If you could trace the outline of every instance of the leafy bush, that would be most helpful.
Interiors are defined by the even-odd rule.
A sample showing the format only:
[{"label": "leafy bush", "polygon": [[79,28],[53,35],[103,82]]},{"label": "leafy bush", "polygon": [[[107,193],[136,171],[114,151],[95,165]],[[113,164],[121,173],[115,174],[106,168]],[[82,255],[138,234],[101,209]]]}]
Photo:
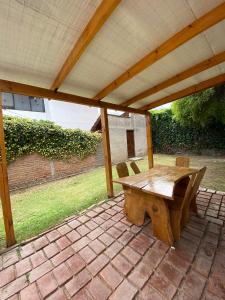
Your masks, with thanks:
[{"label": "leafy bush", "polygon": [[218,123],[211,124],[204,128],[200,127],[185,127],[183,126],[173,118],[172,110],[168,109],[167,110],[157,111],[152,111],[152,126],[153,136],[154,152],[167,153],[186,152],[191,151],[199,153],[203,150],[207,149],[223,151],[225,150],[225,125]]},{"label": "leafy bush", "polygon": [[7,150],[7,160],[12,161],[23,155],[30,154],[35,152],[47,158],[54,159],[67,159],[73,156],[77,156],[78,158],[82,159],[96,152],[97,144],[100,142],[101,138],[100,134],[83,131],[76,129],[64,129],[52,122],[46,121],[38,121],[6,116],[4,116],[4,122],[5,138]]}]

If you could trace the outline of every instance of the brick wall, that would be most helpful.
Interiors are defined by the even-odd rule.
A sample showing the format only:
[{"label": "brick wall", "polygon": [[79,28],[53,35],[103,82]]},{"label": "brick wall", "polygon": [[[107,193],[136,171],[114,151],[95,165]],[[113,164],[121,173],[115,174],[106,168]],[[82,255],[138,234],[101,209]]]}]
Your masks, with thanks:
[{"label": "brick wall", "polygon": [[51,170],[49,164],[49,160],[48,160],[37,154],[34,154],[30,155],[24,156],[16,160],[8,165],[8,173],[9,183],[10,189],[14,189],[16,188],[28,186],[31,184],[39,183],[40,182],[45,181],[51,178]]},{"label": "brick wall", "polygon": [[11,190],[26,187],[60,178],[66,177],[84,172],[94,168],[102,164],[100,163],[99,154],[89,156],[83,160],[79,160],[78,158],[74,157],[68,160],[50,160],[43,157],[38,154],[32,154],[20,158],[13,162],[8,165],[8,169],[9,185]]}]

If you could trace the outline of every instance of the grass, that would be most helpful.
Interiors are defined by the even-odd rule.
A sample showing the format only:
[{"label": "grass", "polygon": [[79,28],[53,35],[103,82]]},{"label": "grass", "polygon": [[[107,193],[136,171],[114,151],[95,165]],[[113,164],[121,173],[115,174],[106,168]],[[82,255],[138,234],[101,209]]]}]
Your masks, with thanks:
[{"label": "grass", "polygon": [[[100,201],[107,197],[105,185],[105,179],[104,168],[98,168],[87,173],[34,187],[18,192],[11,194],[11,198],[16,238],[18,242],[33,236],[60,222],[67,217],[83,210],[91,205]],[[196,167],[207,166],[208,168],[204,179],[202,185],[210,188],[225,191],[225,178],[224,174],[225,164],[225,158],[217,158],[198,156],[191,156],[191,166]],[[175,160],[175,156],[163,155],[155,155],[154,162],[169,165],[174,165]],[[4,230],[2,216],[0,216],[0,247],[3,247],[5,243],[4,238]],[[143,172],[147,168],[147,160],[137,162]],[[116,192],[120,191],[121,187],[115,184],[114,188]],[[116,177],[115,166],[113,169],[113,176]]]}]

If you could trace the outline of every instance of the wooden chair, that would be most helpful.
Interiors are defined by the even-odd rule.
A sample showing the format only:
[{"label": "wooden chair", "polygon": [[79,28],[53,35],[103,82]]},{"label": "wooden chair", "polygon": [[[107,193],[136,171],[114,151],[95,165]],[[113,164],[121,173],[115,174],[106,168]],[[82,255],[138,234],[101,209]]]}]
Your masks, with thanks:
[{"label": "wooden chair", "polygon": [[189,161],[190,161],[188,157],[179,156],[181,157],[176,157],[176,166],[181,167],[189,167]]},{"label": "wooden chair", "polygon": [[181,229],[181,222],[183,209],[185,201],[190,197],[191,197],[191,192],[192,186],[196,176],[196,174],[193,174],[189,180],[189,177],[183,179],[179,182],[176,185],[174,189],[174,201],[172,201],[168,202],[168,206],[169,210],[171,227],[174,239],[176,241],[180,239]]},{"label": "wooden chair", "polygon": [[205,173],[207,167],[203,167],[198,173],[192,175],[190,179],[188,180],[185,178],[176,184],[174,191],[174,198],[175,200],[170,202],[168,205],[169,206],[171,226],[174,238],[175,241],[180,239],[181,229],[188,221],[189,219],[189,212],[191,204],[192,201],[196,194],[201,181]]},{"label": "wooden chair", "polygon": [[194,185],[193,183],[191,197],[186,200],[188,201],[185,201],[182,213],[182,221],[181,223],[182,227],[189,221],[190,215],[190,210],[191,206],[197,208],[196,202],[196,198],[197,192],[199,188],[201,182],[203,178],[207,168],[205,167],[201,169],[200,169],[195,178]]},{"label": "wooden chair", "polygon": [[130,164],[130,166],[135,174],[137,174],[141,172],[139,168],[135,162],[133,160]]},{"label": "wooden chair", "polygon": [[127,165],[125,162],[120,162],[122,163],[118,163],[116,166],[117,173],[119,178],[129,176],[129,173]]}]

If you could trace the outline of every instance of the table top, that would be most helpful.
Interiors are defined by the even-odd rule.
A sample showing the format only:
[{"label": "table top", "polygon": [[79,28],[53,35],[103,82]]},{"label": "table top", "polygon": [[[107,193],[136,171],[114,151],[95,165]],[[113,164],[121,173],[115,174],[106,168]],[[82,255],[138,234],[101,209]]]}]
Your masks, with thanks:
[{"label": "table top", "polygon": [[193,174],[198,172],[198,169],[182,167],[172,166],[157,165],[145,172],[134,175],[116,179],[112,181],[128,187],[141,190],[147,193],[156,195],[173,201],[173,195],[175,184],[182,179]]}]

